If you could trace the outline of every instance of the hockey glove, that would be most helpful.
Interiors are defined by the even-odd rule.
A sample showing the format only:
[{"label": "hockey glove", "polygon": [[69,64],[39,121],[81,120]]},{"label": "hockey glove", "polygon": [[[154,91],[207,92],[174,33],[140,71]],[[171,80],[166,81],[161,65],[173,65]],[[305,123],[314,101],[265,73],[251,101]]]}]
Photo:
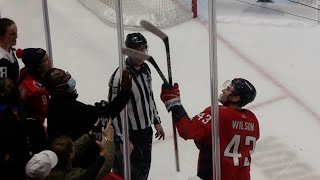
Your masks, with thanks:
[{"label": "hockey glove", "polygon": [[169,110],[170,112],[172,107],[181,105],[180,96],[179,86],[176,82],[173,87],[170,88],[167,83],[162,85],[162,89],[160,97],[163,102],[165,105],[169,113]]}]

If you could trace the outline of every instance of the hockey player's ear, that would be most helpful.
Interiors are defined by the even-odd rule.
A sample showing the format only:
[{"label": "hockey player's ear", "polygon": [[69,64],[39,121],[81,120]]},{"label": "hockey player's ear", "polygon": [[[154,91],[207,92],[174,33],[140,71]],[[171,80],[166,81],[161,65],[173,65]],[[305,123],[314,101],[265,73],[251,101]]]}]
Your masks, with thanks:
[{"label": "hockey player's ear", "polygon": [[236,95],[237,96],[233,96],[232,99],[232,100],[234,103],[238,103],[241,99],[241,97]]}]

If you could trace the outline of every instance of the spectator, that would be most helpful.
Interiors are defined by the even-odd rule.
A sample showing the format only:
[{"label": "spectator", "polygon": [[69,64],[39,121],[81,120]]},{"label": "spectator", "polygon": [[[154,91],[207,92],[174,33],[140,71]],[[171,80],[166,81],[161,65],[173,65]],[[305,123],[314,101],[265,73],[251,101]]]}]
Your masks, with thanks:
[{"label": "spectator", "polygon": [[17,180],[24,179],[24,168],[26,163],[29,158],[29,151],[27,141],[28,140],[24,132],[24,128],[21,120],[19,116],[20,113],[18,108],[19,98],[19,91],[11,79],[7,78],[0,78],[0,140],[1,144],[0,149],[0,179],[13,179]]},{"label": "spectator", "polygon": [[69,73],[64,71],[60,69],[53,68],[48,71],[45,78],[46,86],[50,93],[51,97],[49,101],[48,114],[48,132],[49,140],[53,140],[53,139],[62,135],[67,135],[73,140],[80,138],[84,134],[90,131],[93,125],[101,114],[105,114],[107,112],[111,117],[115,117],[125,106],[129,98],[129,94],[128,92],[131,88],[131,80],[127,71],[123,72],[124,76],[122,82],[122,91],[116,99],[108,104],[103,108],[85,104],[81,102],[77,101],[78,95],[76,91],[76,82]]},{"label": "spectator", "polygon": [[29,117],[33,117],[41,120],[42,123],[44,123],[47,113],[49,97],[49,93],[47,89],[43,86],[43,78],[45,74],[48,70],[52,68],[51,61],[46,53],[46,51],[40,48],[29,48],[22,50],[18,49],[16,53],[18,58],[22,58],[22,60],[25,66],[20,72],[20,84],[19,82],[20,96],[21,100],[27,108],[27,112]]},{"label": "spectator", "polygon": [[1,159],[0,176],[5,177],[9,179],[24,179],[24,169],[25,165],[29,159],[33,154],[41,151],[46,148],[46,136],[42,125],[40,121],[36,121],[31,119],[24,115],[24,106],[19,105],[19,98],[20,92],[16,85],[8,78],[0,78],[0,140],[2,144],[0,147],[0,161]]},{"label": "spectator", "polygon": [[52,170],[49,176],[49,180],[67,180],[76,179],[83,180],[81,179],[91,180],[95,179],[99,180],[110,172],[112,167],[115,149],[114,140],[114,131],[111,123],[112,123],[111,119],[108,123],[106,128],[102,127],[102,131],[103,138],[99,141],[97,140],[95,141],[98,146],[100,150],[100,154],[92,164],[86,169],[81,168],[72,166],[72,161],[82,156],[85,151],[85,149],[92,145],[94,141],[89,134],[85,134],[73,143],[72,139],[67,136],[61,136],[57,138],[52,142],[51,146],[51,150],[57,154],[58,158],[58,163],[56,167]]},{"label": "spectator", "polygon": [[14,51],[12,47],[16,45],[17,33],[17,27],[15,23],[15,22],[10,19],[6,18],[0,18],[0,78],[10,78],[15,83],[17,83],[19,74],[19,65],[13,51]]},{"label": "spectator", "polygon": [[33,155],[33,156],[29,161],[26,166],[26,176],[27,180],[45,180],[49,175],[49,174],[54,167],[55,167],[58,161],[58,158],[56,154],[52,151],[48,150],[43,150],[45,151],[42,151],[37,154]]}]

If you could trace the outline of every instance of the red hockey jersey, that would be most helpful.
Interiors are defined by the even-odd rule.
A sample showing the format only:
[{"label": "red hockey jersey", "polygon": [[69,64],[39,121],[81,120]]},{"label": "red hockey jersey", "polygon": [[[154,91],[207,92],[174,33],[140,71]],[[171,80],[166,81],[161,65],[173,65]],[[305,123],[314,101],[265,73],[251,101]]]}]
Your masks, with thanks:
[{"label": "red hockey jersey", "polygon": [[[257,119],[251,111],[245,109],[239,110],[223,106],[219,106],[220,148],[221,172],[221,180],[250,180],[250,171],[251,155],[255,149],[256,142],[259,138],[259,124]],[[197,145],[200,150],[198,162],[198,176],[205,180],[212,180],[212,158],[211,119],[211,107],[207,107],[204,111],[197,115],[191,120],[185,115],[176,125],[180,136],[185,139],[194,139]]]},{"label": "red hockey jersey", "polygon": [[29,115],[31,115],[41,119],[43,124],[47,114],[48,105],[49,97],[49,93],[47,89],[39,82],[29,74],[25,74],[19,86],[20,92],[20,97],[22,101],[27,107]]}]

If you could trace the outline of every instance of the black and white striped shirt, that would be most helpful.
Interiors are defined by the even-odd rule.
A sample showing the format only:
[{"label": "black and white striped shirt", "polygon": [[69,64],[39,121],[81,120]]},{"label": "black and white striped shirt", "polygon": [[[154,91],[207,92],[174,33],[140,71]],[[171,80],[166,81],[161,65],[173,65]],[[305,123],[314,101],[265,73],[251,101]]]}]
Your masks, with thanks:
[{"label": "black and white striped shirt", "polygon": [[[150,70],[147,64],[143,64],[140,71],[135,70],[131,65],[126,62],[126,67],[130,72],[132,76],[132,89],[130,93],[130,99],[127,105],[127,111],[129,126],[129,130],[139,130],[144,129],[151,126],[152,124],[156,124],[160,123],[160,120],[154,99],[152,88],[152,80]],[[109,83],[109,103],[114,98],[115,98],[120,91],[120,71],[118,67],[111,77]],[[122,116],[124,112],[123,110],[117,117],[113,119],[113,124],[118,135],[122,134],[121,114]]]}]

